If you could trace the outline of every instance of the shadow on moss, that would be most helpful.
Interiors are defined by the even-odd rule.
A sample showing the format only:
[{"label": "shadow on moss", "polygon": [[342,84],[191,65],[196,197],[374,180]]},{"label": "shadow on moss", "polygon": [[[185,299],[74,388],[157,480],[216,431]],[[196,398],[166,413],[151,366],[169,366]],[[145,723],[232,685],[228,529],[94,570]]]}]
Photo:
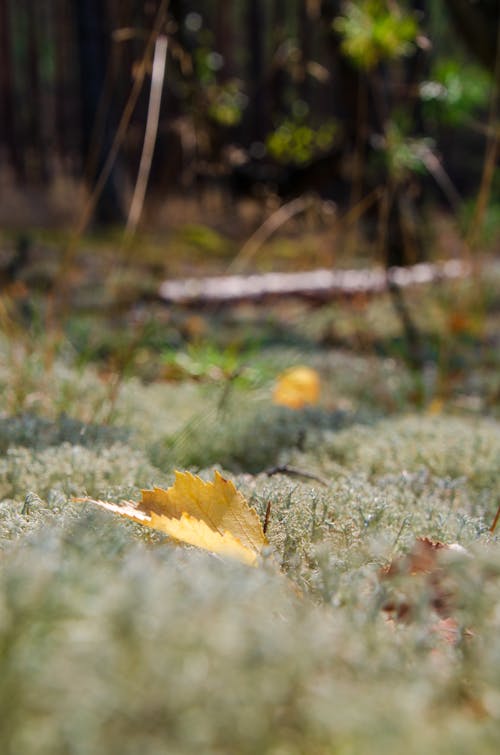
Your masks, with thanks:
[{"label": "shadow on moss", "polygon": [[63,413],[57,420],[49,420],[34,414],[25,414],[16,416],[0,418],[0,453],[4,453],[8,448],[16,446],[37,449],[41,449],[66,443],[88,447],[108,445],[118,442],[125,442],[129,434],[125,428],[84,423]]},{"label": "shadow on moss", "polygon": [[338,431],[357,423],[371,422],[375,417],[370,413],[352,413],[338,410],[330,412],[314,408],[295,411],[265,403],[229,406],[222,412],[205,413],[194,418],[177,434],[162,439],[151,445],[149,452],[152,463],[161,468],[170,468],[176,466],[201,468],[217,464],[233,472],[244,472],[257,473],[281,461],[284,453],[292,449],[302,449],[312,444],[326,431]]}]

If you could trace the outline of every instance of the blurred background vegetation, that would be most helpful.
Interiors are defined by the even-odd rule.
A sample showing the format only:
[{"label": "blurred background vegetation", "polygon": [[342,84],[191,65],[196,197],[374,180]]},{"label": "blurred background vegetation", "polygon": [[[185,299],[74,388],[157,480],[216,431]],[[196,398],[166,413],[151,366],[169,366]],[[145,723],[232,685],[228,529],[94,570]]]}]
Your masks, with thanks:
[{"label": "blurred background vegetation", "polygon": [[[417,406],[454,395],[479,365],[484,374],[496,371],[498,304],[494,291],[499,269],[490,259],[500,240],[500,183],[498,170],[500,51],[497,0],[323,0],[202,0],[77,0],[0,0],[0,330],[5,339],[5,410],[14,414],[40,404],[38,384],[60,358],[73,365],[97,364],[107,391],[106,422],[113,414],[122,380],[132,373],[148,381],[190,379],[255,384],[244,370],[266,346],[284,345],[304,352],[315,347],[393,358],[416,372],[410,402]],[[478,262],[469,281],[406,294],[404,300],[386,292],[375,301],[361,291],[315,310],[314,303],[273,302],[271,307],[198,307],[197,314],[158,301],[161,280],[239,271],[301,271],[313,268],[387,266],[458,257]],[[495,404],[499,388],[487,378],[476,389],[487,408]],[[431,364],[437,376],[429,390],[426,369]],[[256,383],[270,372],[264,363]]]},{"label": "blurred background vegetation", "polygon": [[[498,152],[498,4],[496,0],[288,0],[201,0],[123,0],[0,0],[0,180],[2,188],[1,228],[17,231],[32,226],[120,226],[127,221],[143,145],[147,119],[153,51],[159,35],[169,40],[157,134],[142,221],[143,230],[186,227],[181,242],[223,249],[225,237],[242,242],[275,207],[295,197],[312,194],[309,224],[326,228],[341,216],[352,230],[346,246],[353,251],[352,225],[377,261],[400,265],[429,258],[436,216],[452,218],[454,229],[492,245],[499,227],[500,183],[494,169]],[[89,195],[94,197],[90,213],[80,217]],[[95,191],[101,173],[102,187]]]}]

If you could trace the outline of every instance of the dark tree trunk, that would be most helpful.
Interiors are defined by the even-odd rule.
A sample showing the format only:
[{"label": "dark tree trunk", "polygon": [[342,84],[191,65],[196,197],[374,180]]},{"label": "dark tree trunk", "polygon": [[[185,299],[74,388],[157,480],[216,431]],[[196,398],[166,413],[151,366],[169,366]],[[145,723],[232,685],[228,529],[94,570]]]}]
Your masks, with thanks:
[{"label": "dark tree trunk", "polygon": [[32,149],[32,158],[30,162],[31,174],[30,178],[36,182],[41,180],[46,181],[48,177],[47,172],[46,157],[41,138],[41,120],[42,108],[39,65],[40,57],[39,41],[40,23],[39,5],[30,8],[26,7],[26,20],[28,29],[27,40],[27,74],[30,102],[28,113],[28,139]]},{"label": "dark tree trunk", "polygon": [[[82,136],[82,150],[85,161],[89,158],[90,150],[96,150],[96,175],[100,173],[113,141],[115,123],[112,116],[112,100],[104,103],[106,75],[110,61],[111,34],[105,4],[100,0],[75,0],[74,5],[77,33],[79,60]],[[119,181],[116,165],[108,179],[97,204],[94,219],[97,224],[106,225],[118,223],[124,219],[122,188]],[[99,117],[101,134],[95,134],[96,123],[103,107],[107,108],[104,118]]]},{"label": "dark tree trunk", "polygon": [[234,6],[233,0],[218,0],[216,8],[215,27],[215,42],[216,50],[223,56],[223,66],[219,75],[220,81],[226,81],[231,78],[234,74],[233,43],[233,19],[232,15]]},{"label": "dark tree trunk", "polygon": [[15,107],[15,94],[13,90],[13,84],[14,80],[13,73],[11,39],[11,26],[8,0],[0,0],[0,145],[5,145],[8,161],[19,179],[24,179],[24,165],[16,138]]},{"label": "dark tree trunk", "polygon": [[68,28],[72,28],[73,21],[68,4],[68,0],[56,0],[53,27],[55,67],[55,96],[56,100],[55,113],[56,144],[59,159],[65,164],[70,156],[74,159],[77,153],[80,140],[80,125],[78,115],[77,99],[75,95],[76,83],[73,79],[75,62],[71,41],[68,37]]},{"label": "dark tree trunk", "polygon": [[270,82],[271,110],[271,115],[274,127],[278,124],[286,108],[285,101],[285,92],[287,84],[287,75],[284,67],[283,54],[283,47],[286,37],[286,0],[275,0],[274,7],[274,15],[272,20],[273,26],[273,61]]},{"label": "dark tree trunk", "polygon": [[499,0],[445,0],[445,5],[452,20],[462,38],[472,54],[487,68],[492,71],[495,69],[499,34],[500,14],[500,5]]},{"label": "dark tree trunk", "polygon": [[310,14],[308,6],[308,0],[299,0],[298,15],[298,34],[302,60],[301,61],[302,68],[301,75],[301,80],[299,90],[301,98],[310,105],[311,96],[310,85],[311,80],[308,73],[307,66],[311,59],[312,45],[312,30]]},{"label": "dark tree trunk", "polygon": [[249,0],[247,16],[248,44],[247,42],[248,65],[247,73],[250,97],[250,116],[249,131],[250,141],[263,141],[267,132],[268,126],[265,108],[265,99],[263,87],[264,63],[264,51],[263,47],[264,35],[264,17],[262,0]]}]

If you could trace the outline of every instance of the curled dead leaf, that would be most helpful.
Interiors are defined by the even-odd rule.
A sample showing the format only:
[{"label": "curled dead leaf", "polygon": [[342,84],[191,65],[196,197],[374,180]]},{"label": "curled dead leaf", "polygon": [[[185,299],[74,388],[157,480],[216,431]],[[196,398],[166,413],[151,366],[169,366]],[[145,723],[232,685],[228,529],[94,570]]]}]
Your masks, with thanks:
[{"label": "curled dead leaf", "polygon": [[[420,577],[427,593],[429,610],[440,616],[440,620],[448,622],[442,625],[444,627],[452,625],[454,621],[452,617],[454,609],[455,597],[455,590],[441,558],[443,552],[452,551],[466,555],[467,551],[457,543],[449,544],[433,541],[428,538],[418,538],[409,553],[395,559],[389,566],[382,570],[380,576],[382,580],[393,580],[400,576]],[[414,607],[410,598],[403,592],[398,591],[390,595],[382,607],[390,619],[400,621],[411,621],[414,611]]]}]

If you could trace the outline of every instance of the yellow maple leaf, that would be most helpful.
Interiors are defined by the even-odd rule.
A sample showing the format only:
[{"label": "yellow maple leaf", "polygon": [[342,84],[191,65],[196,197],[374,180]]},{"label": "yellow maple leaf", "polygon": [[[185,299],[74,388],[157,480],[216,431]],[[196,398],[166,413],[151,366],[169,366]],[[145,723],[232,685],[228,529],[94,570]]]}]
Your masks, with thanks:
[{"label": "yellow maple leaf", "polygon": [[299,366],[288,369],[279,375],[276,384],[273,395],[273,399],[274,403],[294,409],[300,409],[307,405],[313,405],[318,403],[320,394],[320,379],[318,373],[312,368],[305,366]]},{"label": "yellow maple leaf", "polygon": [[180,542],[190,544],[218,554],[230,556],[248,564],[255,565],[262,548],[267,542],[257,512],[251,508],[232,482],[215,472],[213,482],[207,482],[188,472],[175,472],[175,484],[167,489],[157,488],[142,491],[142,500],[138,503],[127,501],[116,503],[85,498],[76,500],[91,502],[107,510],[117,513],[141,524],[163,532]]}]

